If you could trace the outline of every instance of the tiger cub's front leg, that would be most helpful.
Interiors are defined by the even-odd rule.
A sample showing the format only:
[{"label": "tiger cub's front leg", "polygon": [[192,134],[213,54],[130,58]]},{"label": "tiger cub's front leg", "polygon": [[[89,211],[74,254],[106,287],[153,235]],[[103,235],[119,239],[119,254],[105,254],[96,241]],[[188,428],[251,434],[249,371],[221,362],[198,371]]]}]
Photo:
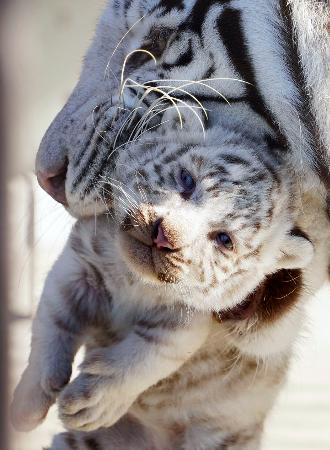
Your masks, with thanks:
[{"label": "tiger cub's front leg", "polygon": [[83,431],[89,431],[104,427],[109,427],[118,421],[127,411],[140,394],[160,380],[168,376],[179,368],[204,343],[209,331],[210,317],[197,314],[185,324],[181,312],[173,310],[151,312],[150,318],[137,321],[131,332],[121,341],[109,348],[97,349],[92,351],[88,354],[81,368],[81,374],[63,390],[59,398],[60,417],[67,428]]},{"label": "tiger cub's front leg", "polygon": [[[33,322],[31,346],[31,351],[28,364],[15,391],[12,407],[12,422],[16,429],[23,431],[30,431],[42,422],[46,416],[50,407],[55,401],[59,393],[69,381],[71,376],[73,359],[82,341],[83,332],[93,318],[95,306],[95,300],[101,293],[94,289],[87,273],[71,248],[67,246],[49,274],[47,278],[36,316]],[[106,301],[101,303],[106,306]]]}]

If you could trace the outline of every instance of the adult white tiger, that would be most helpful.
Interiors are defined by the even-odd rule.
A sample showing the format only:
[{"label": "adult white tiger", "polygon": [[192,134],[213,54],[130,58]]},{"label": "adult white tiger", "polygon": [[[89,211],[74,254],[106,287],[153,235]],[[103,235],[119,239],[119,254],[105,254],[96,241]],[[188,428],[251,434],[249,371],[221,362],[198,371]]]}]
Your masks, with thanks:
[{"label": "adult white tiger", "polygon": [[[249,125],[263,138],[267,134],[270,147],[277,141],[291,157],[292,165],[311,180],[316,172],[328,189],[330,184],[329,163],[329,104],[325,97],[330,88],[330,77],[327,63],[330,53],[328,2],[272,0],[111,0],[101,18],[94,41],[87,55],[80,81],[66,105],[50,127],[39,150],[36,167],[41,186],[59,201],[68,205],[71,212],[78,216],[95,213],[97,203],[101,211],[104,207],[93,187],[100,177],[112,171],[109,161],[109,142],[113,144],[113,117],[124,98],[126,109],[134,108],[139,89],[131,87],[124,90],[123,97],[119,100],[121,69],[127,54],[141,48],[151,52],[157,59],[157,65],[146,52],[134,52],[128,60],[125,74],[136,82],[145,83],[154,80],[195,80],[214,79],[206,82],[210,88],[195,83],[184,89],[191,94],[197,94],[200,101],[224,115],[243,115],[245,121],[247,110]],[[175,96],[187,101],[189,94],[176,90]],[[292,35],[295,27],[297,31],[297,39]],[[164,86],[164,81],[153,83]],[[224,97],[231,103],[230,109]],[[149,104],[146,98],[142,106]],[[221,92],[222,98],[214,89]]]}]

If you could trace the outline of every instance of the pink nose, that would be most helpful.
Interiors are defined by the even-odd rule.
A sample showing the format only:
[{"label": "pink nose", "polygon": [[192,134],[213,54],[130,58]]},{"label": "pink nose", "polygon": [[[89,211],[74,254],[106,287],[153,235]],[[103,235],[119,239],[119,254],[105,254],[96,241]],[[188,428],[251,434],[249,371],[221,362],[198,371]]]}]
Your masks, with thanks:
[{"label": "pink nose", "polygon": [[154,226],[153,235],[153,242],[157,249],[168,249],[172,250],[174,249],[170,242],[169,241],[164,231],[163,227],[161,223],[161,220],[157,220]]},{"label": "pink nose", "polygon": [[66,206],[67,204],[67,200],[65,190],[65,183],[67,171],[67,164],[55,172],[38,171],[37,176],[38,182],[42,189],[43,189],[53,198],[58,202]]}]

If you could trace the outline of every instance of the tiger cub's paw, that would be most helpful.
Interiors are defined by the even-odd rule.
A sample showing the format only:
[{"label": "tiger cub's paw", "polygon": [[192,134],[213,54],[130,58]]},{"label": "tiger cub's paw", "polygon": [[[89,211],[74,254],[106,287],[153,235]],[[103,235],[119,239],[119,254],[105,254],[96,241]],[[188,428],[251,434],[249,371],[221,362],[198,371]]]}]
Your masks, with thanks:
[{"label": "tiger cub's paw", "polygon": [[135,399],[131,396],[127,395],[127,391],[111,377],[107,377],[82,373],[65,388],[59,397],[59,415],[65,427],[70,430],[85,431],[83,432],[92,431],[104,427],[109,427],[116,423],[128,410]]},{"label": "tiger cub's paw", "polygon": [[15,391],[11,408],[11,420],[14,427],[19,431],[29,432],[38,426],[45,418],[50,407],[54,401],[52,396],[47,394],[43,389],[41,385],[41,379],[28,367],[23,374],[21,379]]},{"label": "tiger cub's paw", "polygon": [[14,394],[11,409],[11,420],[14,427],[19,431],[31,431],[43,422],[51,405],[55,402],[57,396],[61,389],[69,382],[71,374],[71,366],[66,367],[62,366],[57,368],[57,371],[45,370],[44,373],[40,373],[35,369],[30,364],[23,374]]}]

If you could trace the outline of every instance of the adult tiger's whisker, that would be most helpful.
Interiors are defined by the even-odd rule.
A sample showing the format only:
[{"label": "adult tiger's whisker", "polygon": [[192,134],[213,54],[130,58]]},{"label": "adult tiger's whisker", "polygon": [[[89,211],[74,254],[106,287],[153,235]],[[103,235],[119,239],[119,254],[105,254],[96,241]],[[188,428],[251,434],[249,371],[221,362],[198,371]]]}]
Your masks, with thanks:
[{"label": "adult tiger's whisker", "polygon": [[157,61],[155,57],[150,51],[143,49],[132,50],[129,54],[127,54],[124,60],[121,72],[121,88],[120,97],[122,97],[123,91],[125,87],[124,79],[124,75],[127,63],[129,59],[133,54],[138,53],[144,53],[148,55],[154,60],[155,64],[156,65],[157,65]]},{"label": "adult tiger's whisker", "polygon": [[144,93],[139,101],[138,105],[142,103],[145,98],[152,92],[155,92],[162,95],[162,98],[165,98],[170,101],[177,110],[178,115],[179,117],[181,128],[183,128],[183,120],[180,112],[177,107],[176,103],[174,102],[178,100],[178,99],[172,97],[167,93],[161,89],[157,87],[147,87],[131,79],[127,78],[125,81],[125,85],[127,81],[128,81],[132,82],[134,86],[139,87],[143,89],[145,89],[145,93]]},{"label": "adult tiger's whisker", "polygon": [[[140,83],[128,77],[124,80],[124,75],[128,60],[134,53],[141,52],[145,53],[151,57],[157,65],[157,60],[153,54],[147,50],[141,49],[137,49],[126,55],[122,68],[121,75],[121,79],[120,98],[122,98],[125,88],[135,88],[144,90],[144,92],[138,101],[136,107],[121,129],[116,138],[116,142],[125,127],[130,128],[144,100],[149,94],[154,93],[161,95],[161,97],[155,100],[146,113],[138,122],[133,129],[128,141],[129,142],[138,135],[146,126],[146,119],[150,114],[154,117],[153,113],[156,107],[165,100],[169,101],[176,110],[179,118],[181,130],[183,127],[183,120],[177,103],[185,105],[196,117],[201,125],[205,136],[205,127],[200,117],[194,108],[186,102],[179,98],[172,95],[176,92],[180,92],[189,97],[197,104],[203,112],[206,118],[208,117],[207,111],[197,96],[189,92],[184,88],[194,85],[200,85],[214,92],[226,101],[230,106],[230,103],[224,95],[218,90],[206,83],[219,80],[224,81],[236,81],[242,83],[251,84],[243,80],[235,78],[223,77],[209,78],[198,80],[173,79],[153,80],[142,83]],[[180,86],[164,85],[164,81],[172,83],[175,82],[184,82]],[[161,82],[162,84],[155,86],[150,86],[150,83],[157,83]]]},{"label": "adult tiger's whisker", "polygon": [[107,181],[107,185],[108,184],[112,187],[118,190],[125,196],[127,200],[134,209],[137,209],[138,204],[137,203],[132,196],[127,193],[123,188],[122,186],[117,186],[114,182],[110,181]]},{"label": "adult tiger's whisker", "polygon": [[[102,181],[106,183],[110,181],[116,183],[117,183],[117,185],[123,186],[123,185],[120,181],[113,178],[109,176],[102,176],[101,178],[105,179]],[[135,201],[133,196],[136,196],[136,193],[130,188],[126,186],[124,187],[129,190],[133,195],[130,195],[133,201]],[[124,166],[126,165],[124,164],[118,164]],[[137,199],[138,201],[138,198]]]},{"label": "adult tiger's whisker", "polygon": [[140,109],[144,109],[142,107],[139,107],[135,108],[131,111],[126,119],[120,128],[115,138],[113,143],[112,148],[115,148],[117,142],[119,138],[123,132],[126,126],[128,127],[130,126],[126,124],[130,121],[132,115],[134,115],[136,114],[136,110],[142,108]]},{"label": "adult tiger's whisker", "polygon": [[157,83],[159,82],[163,83],[164,81],[169,82],[182,82],[190,84],[199,84],[200,82],[215,81],[236,81],[245,84],[253,85],[251,83],[241,79],[229,77],[216,77],[212,78],[207,78],[199,80],[179,79],[156,79],[147,81],[142,84],[153,83]]},{"label": "adult tiger's whisker", "polygon": [[120,46],[127,36],[135,27],[138,24],[145,18],[147,14],[145,14],[137,20],[125,33],[119,41],[115,47],[108,61],[104,74],[104,78],[106,78],[107,73],[109,69],[110,63],[114,55],[117,51]]}]

